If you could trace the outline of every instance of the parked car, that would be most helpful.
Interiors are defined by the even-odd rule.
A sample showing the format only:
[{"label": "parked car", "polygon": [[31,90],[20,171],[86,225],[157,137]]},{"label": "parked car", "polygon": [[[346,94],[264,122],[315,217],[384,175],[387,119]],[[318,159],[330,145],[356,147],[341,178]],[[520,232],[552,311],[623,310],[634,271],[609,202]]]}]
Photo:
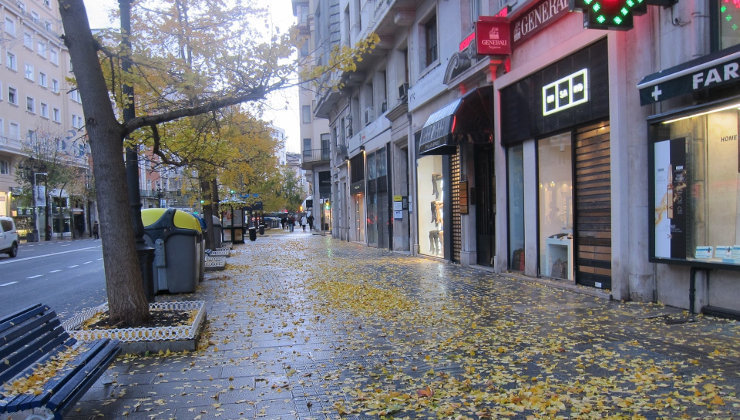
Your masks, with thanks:
[{"label": "parked car", "polygon": [[18,235],[15,224],[12,218],[8,217],[0,216],[0,251],[8,254],[11,258],[16,257],[18,249]]}]

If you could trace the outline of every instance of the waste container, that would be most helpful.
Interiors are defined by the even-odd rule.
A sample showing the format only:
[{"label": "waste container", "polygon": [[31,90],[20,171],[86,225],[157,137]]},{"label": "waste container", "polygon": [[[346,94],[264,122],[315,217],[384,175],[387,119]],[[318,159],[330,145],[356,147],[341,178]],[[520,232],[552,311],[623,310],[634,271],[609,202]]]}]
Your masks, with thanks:
[{"label": "waste container", "polygon": [[264,235],[265,230],[265,226],[264,224],[260,224],[259,227],[259,233],[260,235]]},{"label": "waste container", "polygon": [[198,281],[202,280],[204,269],[204,243],[200,223],[193,215],[174,209],[151,208],[142,210],[142,219],[145,229],[144,240],[155,249],[153,269],[153,278],[155,291],[166,291],[170,293],[189,293],[194,291]]},{"label": "waste container", "polygon": [[212,218],[213,229],[214,229],[215,242],[213,245],[214,249],[222,247],[222,225],[220,220],[215,214]]},{"label": "waste container", "polygon": [[249,237],[250,241],[254,241],[256,240],[257,230],[255,227],[249,227]]}]

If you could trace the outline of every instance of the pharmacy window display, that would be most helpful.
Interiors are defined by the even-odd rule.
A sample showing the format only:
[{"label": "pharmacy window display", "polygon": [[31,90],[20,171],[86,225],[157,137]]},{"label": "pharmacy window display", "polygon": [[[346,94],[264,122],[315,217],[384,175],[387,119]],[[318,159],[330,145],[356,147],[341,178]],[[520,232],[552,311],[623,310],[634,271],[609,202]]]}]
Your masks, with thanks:
[{"label": "pharmacy window display", "polygon": [[540,273],[546,277],[574,280],[573,250],[573,180],[572,157],[572,144],[570,132],[538,140],[539,210],[540,254]]},{"label": "pharmacy window display", "polygon": [[419,209],[418,213],[419,239],[419,252],[426,255],[444,257],[444,191],[443,158],[440,154],[418,158],[417,162]]},{"label": "pharmacy window display", "polygon": [[714,264],[740,268],[740,148],[738,142],[738,128],[740,121],[740,101],[688,114],[651,122],[650,129],[651,218],[651,250],[653,260],[694,264]]}]

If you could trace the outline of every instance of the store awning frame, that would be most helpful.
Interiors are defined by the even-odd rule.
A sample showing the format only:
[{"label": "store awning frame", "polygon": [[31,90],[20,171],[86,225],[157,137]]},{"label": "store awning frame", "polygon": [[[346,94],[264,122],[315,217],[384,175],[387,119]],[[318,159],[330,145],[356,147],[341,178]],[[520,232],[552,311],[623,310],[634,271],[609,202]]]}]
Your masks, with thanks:
[{"label": "store awning frame", "polygon": [[652,104],[678,96],[727,85],[740,83],[740,44],[726,49],[715,52],[661,71],[646,76],[638,82],[637,87],[639,91],[641,105]]},{"label": "store awning frame", "polygon": [[[478,88],[451,102],[430,115],[422,128],[421,136],[419,144],[419,155],[443,155],[456,153],[460,136],[472,138],[475,142],[479,139],[489,140],[489,135],[478,135],[483,132],[492,134],[493,128],[492,101],[493,87],[489,85]],[[471,136],[463,136],[468,133]]]}]

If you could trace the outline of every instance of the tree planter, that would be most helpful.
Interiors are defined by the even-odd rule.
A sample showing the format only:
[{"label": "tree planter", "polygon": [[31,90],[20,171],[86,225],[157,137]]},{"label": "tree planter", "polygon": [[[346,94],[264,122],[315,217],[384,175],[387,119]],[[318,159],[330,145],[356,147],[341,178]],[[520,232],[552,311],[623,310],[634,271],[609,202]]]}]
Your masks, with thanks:
[{"label": "tree planter", "polygon": [[173,301],[171,302],[157,302],[149,304],[150,311],[164,310],[177,311],[196,311],[195,315],[187,325],[178,325],[159,327],[83,329],[84,323],[101,313],[105,313],[108,309],[107,303],[82,311],[63,323],[65,330],[73,337],[79,341],[87,342],[102,338],[109,338],[121,340],[122,353],[143,353],[147,352],[196,350],[199,336],[206,319],[205,301]]}]

